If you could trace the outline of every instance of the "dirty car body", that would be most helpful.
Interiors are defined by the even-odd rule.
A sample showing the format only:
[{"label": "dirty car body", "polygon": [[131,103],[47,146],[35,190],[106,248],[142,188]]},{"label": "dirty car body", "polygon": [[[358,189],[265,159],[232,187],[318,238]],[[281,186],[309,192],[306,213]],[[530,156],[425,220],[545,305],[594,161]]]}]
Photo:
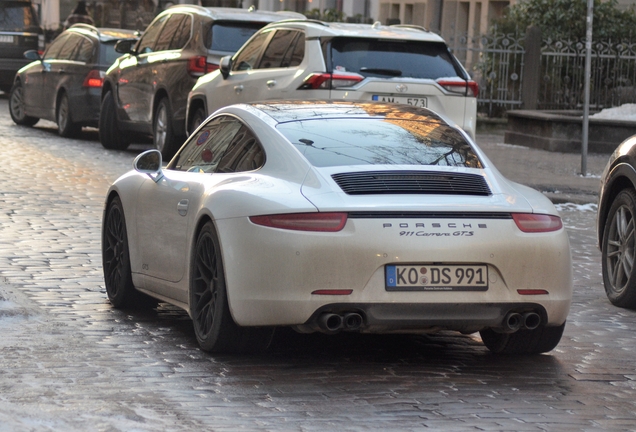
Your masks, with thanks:
[{"label": "dirty car body", "polygon": [[[555,208],[541,193],[505,179],[464,131],[429,110],[410,106],[370,102],[298,101],[275,101],[228,106],[211,115],[190,137],[164,169],[158,167],[159,154],[154,150],[139,156],[134,170],[117,180],[109,190],[106,205],[103,240],[105,281],[111,302],[121,305],[117,295],[136,290],[184,308],[193,318],[198,340],[204,349],[214,351],[238,348],[223,339],[223,330],[248,332],[287,325],[301,332],[423,333],[449,329],[465,333],[480,332],[488,348],[497,353],[538,353],[551,350],[561,338],[572,296],[572,271],[568,237]],[[124,230],[113,225],[112,208],[124,222]],[[213,277],[202,277],[202,268],[213,267]]]}]

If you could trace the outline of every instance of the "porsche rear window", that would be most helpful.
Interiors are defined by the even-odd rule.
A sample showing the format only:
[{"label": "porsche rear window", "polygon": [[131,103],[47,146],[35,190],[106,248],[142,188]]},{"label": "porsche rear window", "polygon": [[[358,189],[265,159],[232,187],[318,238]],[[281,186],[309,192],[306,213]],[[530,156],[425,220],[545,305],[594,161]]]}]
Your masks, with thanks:
[{"label": "porsche rear window", "polygon": [[367,77],[406,77],[422,79],[436,79],[444,77],[455,77],[466,78],[462,70],[452,56],[444,42],[421,42],[410,40],[389,40],[358,38],[334,38],[331,43],[331,71],[355,72]]},{"label": "porsche rear window", "polygon": [[280,123],[277,128],[307,159],[313,166],[326,167],[350,165],[427,165],[480,168],[482,164],[473,148],[459,131],[440,122],[428,121],[415,121],[403,119],[319,119]]}]

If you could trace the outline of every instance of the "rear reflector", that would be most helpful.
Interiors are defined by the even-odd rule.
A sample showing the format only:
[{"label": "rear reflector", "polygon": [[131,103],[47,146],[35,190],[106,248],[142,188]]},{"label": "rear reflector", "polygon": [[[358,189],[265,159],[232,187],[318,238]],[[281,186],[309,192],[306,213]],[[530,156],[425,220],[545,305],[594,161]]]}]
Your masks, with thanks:
[{"label": "rear reflector", "polygon": [[320,73],[314,73],[307,77],[299,88],[300,90],[305,89],[328,89],[344,87],[350,87],[358,83],[364,79],[364,77],[358,74],[342,74]]},{"label": "rear reflector", "polygon": [[517,226],[522,232],[533,233],[557,231],[563,227],[561,219],[557,216],[540,214],[513,213],[512,216]]},{"label": "rear reflector", "polygon": [[311,293],[311,294],[316,295],[349,295],[351,294],[353,290],[349,289],[325,289],[323,290],[316,290]]},{"label": "rear reflector", "polygon": [[465,95],[469,97],[477,97],[479,91],[479,87],[477,82],[471,80],[465,81],[461,80],[445,80],[441,79],[436,82],[440,85],[446,90],[450,92]]},{"label": "rear reflector", "polygon": [[347,220],[347,213],[296,213],[292,214],[284,214],[272,215],[254,216],[250,217],[250,221],[255,224],[275,228],[304,231],[331,232],[337,232],[343,229]]},{"label": "rear reflector", "polygon": [[103,71],[93,69],[86,76],[82,85],[83,87],[96,88],[102,87],[103,83],[103,78],[105,74]]},{"label": "rear reflector", "polygon": [[518,294],[523,295],[546,295],[550,293],[546,290],[542,289],[521,289],[517,290]]}]

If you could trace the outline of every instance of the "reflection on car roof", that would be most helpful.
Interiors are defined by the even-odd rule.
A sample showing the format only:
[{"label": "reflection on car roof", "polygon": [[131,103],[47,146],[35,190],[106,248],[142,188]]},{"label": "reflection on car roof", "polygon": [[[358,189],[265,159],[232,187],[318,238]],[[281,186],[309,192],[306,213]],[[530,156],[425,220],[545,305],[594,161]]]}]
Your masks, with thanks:
[{"label": "reflection on car roof", "polygon": [[360,118],[406,119],[431,122],[444,122],[437,114],[427,108],[419,108],[408,105],[394,104],[379,102],[368,102],[334,101],[329,100],[321,101],[315,101],[282,100],[278,101],[259,102],[248,104],[270,116],[279,123],[304,120],[339,117]]}]

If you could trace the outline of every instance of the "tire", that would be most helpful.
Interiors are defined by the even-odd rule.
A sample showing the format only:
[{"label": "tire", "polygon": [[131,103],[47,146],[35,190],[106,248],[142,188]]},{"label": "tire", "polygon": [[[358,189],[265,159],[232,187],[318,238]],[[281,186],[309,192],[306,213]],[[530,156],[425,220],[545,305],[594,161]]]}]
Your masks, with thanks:
[{"label": "tire", "polygon": [[267,348],[273,336],[273,328],[265,327],[240,327],[234,322],[229,309],[222,257],[218,239],[213,224],[209,221],[203,227],[198,235],[194,250],[190,275],[190,310],[193,321],[196,338],[202,350],[210,352],[250,352],[261,351]]},{"label": "tire", "polygon": [[130,143],[124,136],[119,128],[115,110],[115,103],[113,95],[111,91],[108,91],[104,97],[101,104],[99,122],[99,138],[104,148],[114,150],[124,150],[128,147]]},{"label": "tire", "polygon": [[14,84],[9,93],[9,109],[12,120],[18,125],[27,126],[34,126],[39,120],[39,118],[33,117],[26,115],[23,97],[23,88],[21,82],[18,81]]},{"label": "tire", "polygon": [[180,144],[179,139],[174,133],[172,123],[172,112],[168,98],[165,97],[159,101],[153,117],[153,140],[155,148],[161,152],[164,160],[170,160],[179,148]]},{"label": "tire", "polygon": [[611,205],[606,221],[602,241],[602,270],[604,285],[607,297],[614,306],[636,309],[636,267],[634,261],[636,257],[636,192],[630,189],[625,189],[618,194]]},{"label": "tire", "polygon": [[66,93],[62,93],[59,98],[57,106],[56,117],[58,128],[58,134],[62,137],[73,137],[78,135],[81,130],[81,126],[77,124],[73,123],[70,109],[70,105],[68,96]]},{"label": "tire", "polygon": [[512,333],[498,333],[491,329],[482,330],[480,333],[482,340],[487,348],[494,354],[517,355],[528,355],[539,354],[551,351],[557,346],[561,339],[565,326],[565,322],[561,326],[553,327],[539,327],[533,330],[522,329]]},{"label": "tire", "polygon": [[190,134],[194,132],[198,127],[207,117],[203,108],[199,107],[195,111],[191,119],[189,130]]},{"label": "tire", "polygon": [[104,277],[107,295],[110,302],[115,308],[126,309],[141,309],[155,306],[157,301],[134,289],[134,284],[133,286],[126,226],[123,208],[120,198],[116,196],[109,204],[106,211],[102,236],[102,256]]}]

